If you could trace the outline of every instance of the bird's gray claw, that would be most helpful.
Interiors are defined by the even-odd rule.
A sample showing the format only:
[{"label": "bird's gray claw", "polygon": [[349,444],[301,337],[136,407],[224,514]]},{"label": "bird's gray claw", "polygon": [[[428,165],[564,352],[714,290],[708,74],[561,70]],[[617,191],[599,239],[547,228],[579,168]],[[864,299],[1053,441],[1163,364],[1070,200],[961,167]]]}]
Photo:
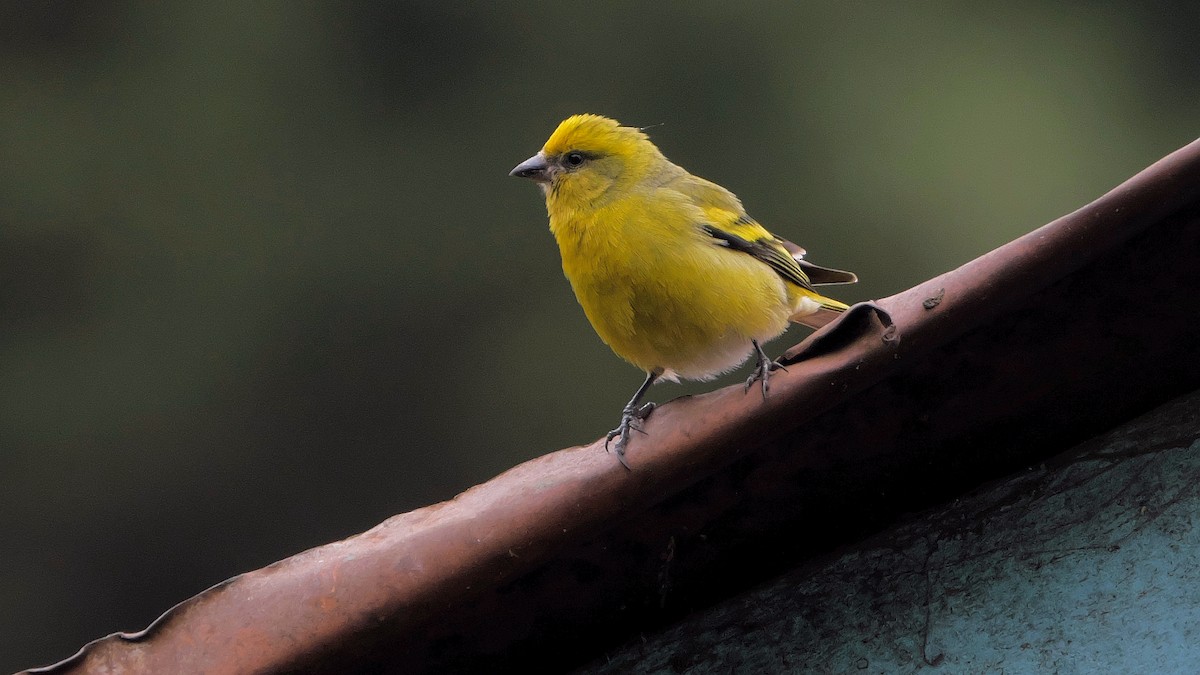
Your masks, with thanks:
[{"label": "bird's gray claw", "polygon": [[754,346],[757,358],[755,369],[751,376],[746,380],[745,385],[744,392],[748,392],[755,382],[761,380],[762,394],[765,401],[769,392],[769,382],[770,374],[776,370],[782,370],[787,373],[787,368],[777,361],[769,359],[758,344],[757,341],[753,341]]},{"label": "bird's gray claw", "polygon": [[611,451],[615,453],[619,461],[627,470],[632,469],[625,458],[625,451],[630,439],[631,431],[637,431],[644,434],[648,433],[642,427],[644,420],[648,417],[655,407],[655,403],[647,403],[639,408],[624,408],[621,420],[618,427],[607,433],[605,443],[605,451],[610,451],[610,443],[616,439]]}]

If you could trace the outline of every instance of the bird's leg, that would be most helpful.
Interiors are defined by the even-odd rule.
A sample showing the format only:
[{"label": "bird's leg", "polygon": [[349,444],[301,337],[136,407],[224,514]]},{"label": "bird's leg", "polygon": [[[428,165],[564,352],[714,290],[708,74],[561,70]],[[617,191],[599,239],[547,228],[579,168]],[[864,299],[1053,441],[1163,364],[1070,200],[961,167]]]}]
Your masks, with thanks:
[{"label": "bird's leg", "polygon": [[649,402],[639,407],[638,404],[651,385],[662,373],[661,368],[648,373],[646,379],[623,409],[621,420],[617,428],[609,432],[606,437],[605,446],[607,452],[610,442],[616,439],[614,450],[620,462],[627,470],[631,468],[624,457],[631,431],[635,430],[645,433],[641,427],[643,422],[651,413],[655,407],[655,403]]},{"label": "bird's leg", "polygon": [[771,373],[776,370],[782,370],[787,372],[787,369],[777,361],[771,360],[765,353],[756,339],[752,341],[756,356],[756,364],[755,369],[751,376],[746,380],[745,387],[745,391],[749,390],[756,380],[761,380],[762,393],[764,400],[767,398],[769,387],[768,381]]}]

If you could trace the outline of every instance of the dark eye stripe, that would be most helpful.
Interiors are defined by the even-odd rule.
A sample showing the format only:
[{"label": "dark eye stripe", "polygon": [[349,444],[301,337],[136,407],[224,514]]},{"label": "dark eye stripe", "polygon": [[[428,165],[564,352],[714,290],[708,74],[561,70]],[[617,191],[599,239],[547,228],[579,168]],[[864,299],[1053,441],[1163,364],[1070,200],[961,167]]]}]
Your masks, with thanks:
[{"label": "dark eye stripe", "polygon": [[[577,155],[584,161],[598,159],[603,156],[599,153],[582,150],[571,150],[562,154],[563,161],[567,163],[567,159],[573,155]],[[577,166],[583,162],[581,160],[579,164],[575,164],[572,166]]]}]

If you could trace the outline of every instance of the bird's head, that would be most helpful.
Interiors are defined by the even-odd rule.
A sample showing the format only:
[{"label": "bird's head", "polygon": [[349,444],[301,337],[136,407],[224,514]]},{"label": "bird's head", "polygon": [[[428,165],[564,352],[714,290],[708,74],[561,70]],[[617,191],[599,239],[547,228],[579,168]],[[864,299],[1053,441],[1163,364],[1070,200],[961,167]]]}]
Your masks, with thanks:
[{"label": "bird's head", "polygon": [[650,176],[667,161],[641,129],[622,126],[614,120],[596,115],[585,114],[572,116],[561,123],[539,152],[513,169],[509,175],[535,180],[543,188],[548,199],[581,204],[596,201],[616,186],[629,186]]}]

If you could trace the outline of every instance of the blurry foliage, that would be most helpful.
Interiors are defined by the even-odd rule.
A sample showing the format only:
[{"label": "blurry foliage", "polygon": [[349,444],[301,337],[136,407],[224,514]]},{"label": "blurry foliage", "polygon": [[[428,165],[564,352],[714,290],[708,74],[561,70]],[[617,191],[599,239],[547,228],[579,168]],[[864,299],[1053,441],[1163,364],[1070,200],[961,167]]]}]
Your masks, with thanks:
[{"label": "blurry foliage", "polygon": [[[91,0],[0,4],[0,545],[5,573],[0,578],[0,672],[55,660],[102,633],[141,628],[168,606],[223,578],[367,527],[391,514],[441,499],[527,458],[604,433],[641,375],[612,356],[592,333],[561,275],[538,192],[506,175],[569,113],[592,111],[646,126],[670,158],[736,191],[760,221],[807,247],[814,261],[857,271],[864,282],[838,294],[850,301],[887,295],[959,264],[1080,205],[1197,134],[1197,10],[1189,3],[910,6],[760,3],[736,11],[724,3],[504,4],[421,2],[192,3]],[[656,387],[657,401],[712,386]],[[774,350],[803,336],[794,330]]]}]

